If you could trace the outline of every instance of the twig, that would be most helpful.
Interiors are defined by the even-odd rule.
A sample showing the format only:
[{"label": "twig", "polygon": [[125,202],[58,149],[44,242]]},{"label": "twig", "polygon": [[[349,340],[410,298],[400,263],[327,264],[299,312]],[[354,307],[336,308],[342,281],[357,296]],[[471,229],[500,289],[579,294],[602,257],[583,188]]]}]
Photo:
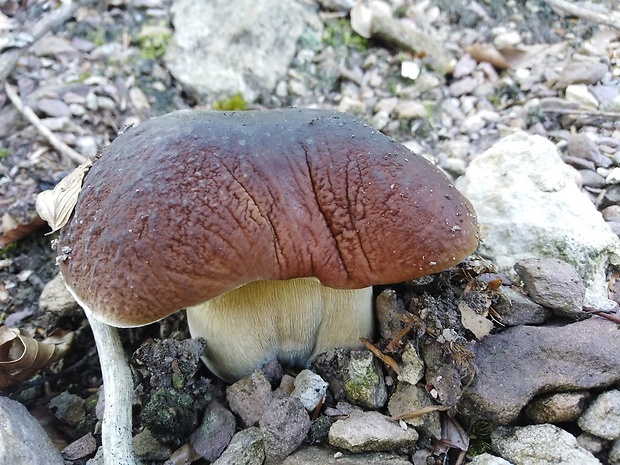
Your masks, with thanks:
[{"label": "twig", "polygon": [[0,55],[0,84],[2,84],[10,74],[14,68],[21,54],[30,46],[36,42],[48,32],[62,24],[68,20],[79,6],[86,6],[94,2],[94,0],[83,0],[79,2],[74,2],[71,0],[65,0],[59,8],[53,10],[34,25],[30,31],[22,31],[29,35],[32,39],[27,46],[18,48],[13,48]]},{"label": "twig", "polygon": [[598,23],[613,27],[620,30],[620,19],[615,18],[610,12],[604,13],[600,13],[565,0],[545,0],[550,6],[568,14],[574,16]]},{"label": "twig", "polygon": [[360,338],[361,342],[378,358],[387,365],[399,376],[401,372],[399,365],[393,358],[389,356],[384,354],[367,339],[365,338]]},{"label": "twig", "polygon": [[573,109],[559,108],[542,108],[541,110],[545,113],[551,113],[566,114],[571,115],[573,114],[578,116],[591,117],[616,118],[620,118],[620,112],[615,112],[592,110]]},{"label": "twig", "polygon": [[48,141],[52,147],[62,155],[79,164],[86,162],[87,158],[80,154],[57,138],[48,128],[43,125],[41,121],[32,109],[25,105],[14,89],[7,82],[5,85],[5,91],[12,104],[17,108],[27,121],[31,123]]},{"label": "twig", "polygon": [[136,459],[134,453],[132,431],[132,413],[133,383],[130,368],[125,358],[125,354],[116,328],[110,326],[97,320],[86,310],[86,314],[93,334],[99,355],[103,381],[105,402],[104,417],[102,423],[102,445],[105,465],[135,465],[139,463]]}]

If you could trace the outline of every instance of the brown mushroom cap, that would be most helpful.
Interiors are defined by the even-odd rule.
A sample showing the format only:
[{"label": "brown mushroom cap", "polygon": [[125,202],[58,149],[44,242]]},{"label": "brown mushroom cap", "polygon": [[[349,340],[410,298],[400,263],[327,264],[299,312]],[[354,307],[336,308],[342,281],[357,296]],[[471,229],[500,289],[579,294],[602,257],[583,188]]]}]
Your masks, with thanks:
[{"label": "brown mushroom cap", "polygon": [[204,302],[249,282],[266,279],[279,280],[315,276],[326,287],[349,289],[399,282],[441,271],[459,262],[478,247],[477,226],[473,207],[435,166],[351,116],[325,111],[292,109],[242,112],[181,111],[147,121],[114,140],[86,176],[72,219],[60,232],[60,269],[69,288],[98,319],[116,326],[138,326],[154,322],[182,308]]}]

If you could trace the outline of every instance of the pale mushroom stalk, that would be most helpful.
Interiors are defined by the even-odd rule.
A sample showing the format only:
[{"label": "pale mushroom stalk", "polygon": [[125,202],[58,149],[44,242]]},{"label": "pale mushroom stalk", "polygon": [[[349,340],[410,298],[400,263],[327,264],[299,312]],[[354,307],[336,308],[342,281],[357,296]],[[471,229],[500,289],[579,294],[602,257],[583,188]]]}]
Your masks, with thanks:
[{"label": "pale mushroom stalk", "polygon": [[132,429],[133,381],[130,369],[117,329],[96,319],[87,309],[83,307],[89,322],[98,351],[104,387],[104,410],[102,424],[102,443],[104,465],[139,465],[134,453]]},{"label": "pale mushroom stalk", "polygon": [[252,282],[213,299],[187,309],[188,324],[192,337],[202,337],[207,341],[203,360],[210,370],[223,379],[234,382],[270,360],[276,359],[289,366],[305,366],[317,355],[335,347],[352,348],[360,346],[360,337],[371,338],[373,331],[372,287],[352,290],[336,290],[321,285],[318,280],[311,277],[281,281],[270,280]]}]

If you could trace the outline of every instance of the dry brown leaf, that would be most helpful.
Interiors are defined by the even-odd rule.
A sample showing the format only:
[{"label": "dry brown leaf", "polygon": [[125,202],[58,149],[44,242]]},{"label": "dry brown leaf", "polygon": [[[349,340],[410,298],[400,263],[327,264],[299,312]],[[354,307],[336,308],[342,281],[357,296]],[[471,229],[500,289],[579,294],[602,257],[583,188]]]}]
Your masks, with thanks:
[{"label": "dry brown leaf", "polygon": [[471,55],[477,62],[487,62],[491,64],[496,68],[501,69],[505,69],[509,68],[509,64],[501,53],[493,46],[480,44],[473,44],[464,50]]},{"label": "dry brown leaf", "polygon": [[27,335],[23,330],[6,326],[0,326],[0,389],[4,389],[29,379],[42,369],[60,360],[65,354],[69,348],[74,336],[73,332],[57,329],[52,332],[48,338],[40,342]]},{"label": "dry brown leaf", "polygon": [[67,176],[58,183],[53,190],[42,191],[37,197],[36,204],[37,212],[49,225],[53,232],[62,228],[68,221],[75,207],[82,185],[83,179],[92,165],[92,161],[88,160],[77,167]]},{"label": "dry brown leaf", "polygon": [[20,224],[8,213],[6,213],[2,216],[0,229],[2,233],[0,237],[0,249],[28,235],[44,225],[45,223],[39,216],[35,216],[29,224]]}]

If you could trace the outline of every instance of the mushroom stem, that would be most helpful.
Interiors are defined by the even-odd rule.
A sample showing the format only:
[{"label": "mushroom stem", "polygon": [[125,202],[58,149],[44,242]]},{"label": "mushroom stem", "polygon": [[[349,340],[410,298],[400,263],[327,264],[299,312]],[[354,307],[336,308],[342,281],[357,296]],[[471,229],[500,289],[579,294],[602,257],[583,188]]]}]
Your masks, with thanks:
[{"label": "mushroom stem", "polygon": [[318,354],[337,347],[348,348],[361,347],[360,338],[373,337],[372,287],[340,291],[323,286],[315,278],[300,278],[282,281],[268,280],[251,282],[211,300],[187,309],[187,315],[190,332],[193,338],[203,337],[207,343],[203,359],[206,365],[218,376],[230,382],[234,382],[272,359],[277,359],[285,365],[305,366]]},{"label": "mushroom stem", "polygon": [[102,425],[102,445],[105,465],[135,465],[139,464],[134,455],[132,429],[132,413],[133,381],[131,373],[117,329],[97,320],[86,308],[85,311],[93,334],[99,355],[104,387],[104,411]]}]

